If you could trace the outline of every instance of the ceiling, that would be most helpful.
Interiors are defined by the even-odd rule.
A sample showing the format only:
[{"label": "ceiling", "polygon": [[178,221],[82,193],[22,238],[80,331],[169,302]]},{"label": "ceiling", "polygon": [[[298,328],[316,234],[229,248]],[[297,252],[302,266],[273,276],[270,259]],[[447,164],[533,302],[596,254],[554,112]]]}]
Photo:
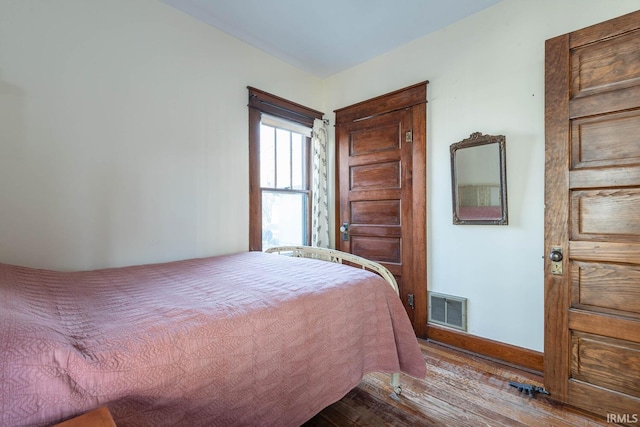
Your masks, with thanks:
[{"label": "ceiling", "polygon": [[344,70],[440,29],[497,3],[502,0],[175,0],[161,0],[166,4],[272,55],[296,67],[323,78]]}]

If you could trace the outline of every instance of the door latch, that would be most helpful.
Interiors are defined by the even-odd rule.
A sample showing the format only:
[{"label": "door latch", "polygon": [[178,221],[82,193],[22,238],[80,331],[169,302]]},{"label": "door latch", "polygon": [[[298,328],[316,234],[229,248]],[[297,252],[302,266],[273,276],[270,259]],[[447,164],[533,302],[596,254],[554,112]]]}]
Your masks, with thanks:
[{"label": "door latch", "polygon": [[410,306],[412,310],[415,309],[414,294],[411,294],[411,293],[407,295],[407,302],[409,306]]},{"label": "door latch", "polygon": [[349,237],[348,236],[349,223],[345,223],[347,222],[343,223],[339,230],[342,234],[342,240],[344,241],[348,241]]},{"label": "door latch", "polygon": [[550,273],[552,274],[559,275],[563,275],[563,262],[562,264],[563,256],[563,252],[561,247],[552,247],[549,256],[550,261],[551,259],[550,268]]}]

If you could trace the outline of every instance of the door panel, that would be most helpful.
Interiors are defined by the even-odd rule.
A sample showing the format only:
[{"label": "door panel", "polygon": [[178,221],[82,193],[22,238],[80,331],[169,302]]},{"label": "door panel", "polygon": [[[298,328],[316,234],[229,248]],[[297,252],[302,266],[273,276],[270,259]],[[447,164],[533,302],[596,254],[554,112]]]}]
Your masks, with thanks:
[{"label": "door panel", "polygon": [[[336,221],[339,225],[348,224],[348,232],[336,234],[336,248],[382,263],[391,271],[398,283],[400,295],[418,336],[424,337],[426,333],[426,189],[425,169],[426,83],[417,85],[336,111],[336,124],[337,202]],[[414,295],[415,306],[411,307],[408,302],[409,293]]]},{"label": "door panel", "polygon": [[[621,340],[575,331],[572,337],[571,375],[574,379],[625,394],[640,395],[640,384],[637,380],[640,376],[640,365],[631,362],[640,358],[640,345]],[[610,371],[612,367],[619,372],[625,372],[625,375],[612,376]],[[607,363],[603,364],[604,359]]]},{"label": "door panel", "polygon": [[574,48],[571,52],[572,80],[571,97],[574,98],[602,92],[608,92],[634,85],[633,81],[640,78],[640,70],[637,65],[640,48],[640,38],[631,31],[625,34],[606,40],[599,39],[597,44]]},{"label": "door panel", "polygon": [[607,188],[595,190],[575,190],[571,192],[571,209],[572,213],[571,234],[571,240],[622,241],[637,242],[640,238],[640,188]]},{"label": "door panel", "polygon": [[[635,111],[609,114],[604,116],[590,117],[573,120],[571,132],[572,136],[571,158],[572,170],[597,167],[620,166],[640,163],[640,146],[637,142],[635,131],[640,128],[640,110]],[[607,147],[616,146],[616,150],[608,150]]]},{"label": "door panel", "polygon": [[387,237],[382,237],[360,236],[356,235],[351,238],[351,253],[385,264],[396,264],[391,268],[397,271],[396,275],[401,275],[401,269],[397,268],[393,268],[402,264],[402,253],[401,246],[402,242],[401,238]]},{"label": "door panel", "polygon": [[552,275],[549,260],[545,261],[545,385],[553,398],[601,414],[636,414],[640,405],[640,95],[640,11],[629,15],[547,41],[546,60],[546,130],[545,247],[548,254],[554,246],[563,248],[563,273]]},{"label": "door panel", "polygon": [[609,313],[617,311],[629,316],[640,315],[640,267],[634,265],[590,262],[573,261],[571,267],[572,307],[590,306],[591,310]]},{"label": "door panel", "polygon": [[387,126],[367,127],[362,130],[352,132],[349,144],[349,151],[351,156],[356,157],[360,155],[364,155],[386,151],[394,151],[400,149],[398,135],[398,128],[394,122]]},{"label": "door panel", "polygon": [[351,204],[351,220],[353,224],[361,223],[365,223],[373,225],[388,225],[397,226],[401,225],[401,200],[379,200],[377,201],[353,201]]},{"label": "door panel", "polygon": [[[350,186],[349,191],[353,191],[370,189],[374,190],[395,189],[401,189],[401,169],[400,159],[382,163],[371,163],[359,165],[355,162],[349,165]],[[366,159],[372,162],[376,162],[376,158]]]}]

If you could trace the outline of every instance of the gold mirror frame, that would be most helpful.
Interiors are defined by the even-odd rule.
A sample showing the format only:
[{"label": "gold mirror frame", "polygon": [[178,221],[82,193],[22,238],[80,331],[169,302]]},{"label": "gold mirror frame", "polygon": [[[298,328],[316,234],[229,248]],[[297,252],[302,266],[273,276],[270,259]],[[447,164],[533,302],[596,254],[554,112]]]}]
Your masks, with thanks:
[{"label": "gold mirror frame", "polygon": [[[504,135],[483,135],[479,132],[474,132],[466,139],[450,145],[452,182],[453,224],[486,225],[508,225],[506,167],[506,139]],[[462,176],[468,171],[460,170],[471,162],[473,162],[473,169],[480,171],[480,175],[491,176],[488,180],[477,182],[470,182]],[[469,156],[473,156],[470,149],[478,148],[484,146],[491,157],[488,162],[481,156],[470,160]],[[495,160],[490,150],[490,144],[495,144],[496,150]],[[462,154],[466,157],[463,162]],[[497,178],[498,182],[493,181]]]}]

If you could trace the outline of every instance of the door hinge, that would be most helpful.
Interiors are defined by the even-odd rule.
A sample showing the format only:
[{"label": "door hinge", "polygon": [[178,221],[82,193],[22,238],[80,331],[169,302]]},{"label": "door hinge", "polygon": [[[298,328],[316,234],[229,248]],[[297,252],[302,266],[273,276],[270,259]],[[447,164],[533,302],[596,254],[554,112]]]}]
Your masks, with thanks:
[{"label": "door hinge", "polygon": [[407,297],[407,302],[411,309],[415,309],[414,296],[414,294],[408,294]]},{"label": "door hinge", "polygon": [[412,130],[408,130],[410,131],[406,131],[405,136],[405,142],[407,143],[411,143],[413,140],[412,134]]}]

